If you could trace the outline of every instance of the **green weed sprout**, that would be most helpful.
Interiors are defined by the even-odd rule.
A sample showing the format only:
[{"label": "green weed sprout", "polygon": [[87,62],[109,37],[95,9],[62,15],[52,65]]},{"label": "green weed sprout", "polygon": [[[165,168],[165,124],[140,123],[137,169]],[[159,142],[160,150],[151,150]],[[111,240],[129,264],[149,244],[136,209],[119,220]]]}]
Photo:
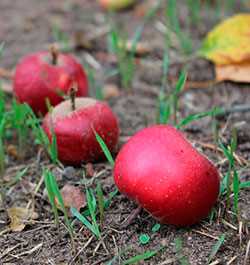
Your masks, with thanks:
[{"label": "green weed sprout", "polygon": [[91,219],[91,221],[89,221],[87,217],[84,215],[80,213],[79,213],[77,209],[73,207],[71,208],[71,212],[73,215],[75,217],[87,227],[99,240],[101,238],[101,234],[100,232],[99,225],[97,222],[97,210],[96,212],[97,206],[96,199],[94,193],[92,189],[87,189],[86,187],[86,194],[88,210],[89,215]]},{"label": "green weed sprout", "polygon": [[15,101],[17,100],[13,100],[12,107],[12,115],[11,119],[13,128],[14,128],[17,130],[18,140],[18,152],[22,158],[24,156],[24,152],[25,148],[24,147],[27,141],[28,136],[28,132],[29,128],[27,124],[27,117],[30,112],[30,108],[25,104],[20,104]]},{"label": "green weed sprout", "polygon": [[57,183],[55,177],[52,172],[48,171],[50,170],[45,169],[43,173],[44,180],[46,189],[48,194],[49,200],[52,207],[52,210],[54,214],[56,226],[57,225],[58,227],[59,223],[58,210],[56,204],[56,198],[61,210],[63,211],[65,223],[68,231],[71,237],[71,238],[73,242],[73,230],[68,216],[67,211],[64,205],[63,199],[61,194]]},{"label": "green weed sprout", "polygon": [[52,139],[51,143],[47,136],[40,124],[40,122],[31,109],[30,108],[29,115],[28,123],[31,128],[32,128],[33,136],[34,134],[36,140],[36,144],[43,146],[49,155],[49,156],[54,164],[57,164],[58,162],[58,156],[56,138],[55,134],[52,127]]},{"label": "green weed sprout", "polygon": [[167,2],[166,11],[165,13],[168,27],[175,33],[179,41],[180,45],[182,49],[185,54],[189,54],[192,53],[192,42],[190,38],[182,31],[180,26],[178,14],[177,9],[177,1],[175,0],[169,0],[165,2]]},{"label": "green weed sprout", "polygon": [[54,40],[61,45],[60,50],[64,51],[68,51],[70,48],[69,42],[69,38],[66,33],[61,30],[59,26],[55,24],[55,25],[52,26],[52,35]]},{"label": "green weed sprout", "polygon": [[229,163],[228,170],[225,176],[222,181],[220,192],[221,195],[225,193],[226,193],[227,208],[229,208],[230,204],[231,185],[233,185],[234,201],[234,211],[237,216],[238,216],[238,203],[240,187],[240,182],[238,174],[235,165],[234,153],[235,153],[237,146],[237,134],[236,129],[233,129],[232,139],[231,137],[230,145],[227,147],[222,143],[220,141],[219,145],[223,152]]}]

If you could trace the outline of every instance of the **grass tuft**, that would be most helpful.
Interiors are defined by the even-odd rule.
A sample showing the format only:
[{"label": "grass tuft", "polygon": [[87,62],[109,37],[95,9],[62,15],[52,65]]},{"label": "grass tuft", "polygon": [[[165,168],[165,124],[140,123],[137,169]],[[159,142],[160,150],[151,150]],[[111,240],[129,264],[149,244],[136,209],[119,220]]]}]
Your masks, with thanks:
[{"label": "grass tuft", "polygon": [[67,229],[70,235],[72,240],[73,240],[73,230],[70,222],[69,219],[67,211],[64,205],[63,199],[56,180],[54,175],[53,174],[53,173],[46,169],[45,169],[43,173],[44,180],[46,189],[48,194],[49,200],[52,207],[52,210],[54,214],[56,226],[57,225],[58,227],[59,223],[59,217],[58,210],[56,204],[56,199],[64,215],[64,218]]}]

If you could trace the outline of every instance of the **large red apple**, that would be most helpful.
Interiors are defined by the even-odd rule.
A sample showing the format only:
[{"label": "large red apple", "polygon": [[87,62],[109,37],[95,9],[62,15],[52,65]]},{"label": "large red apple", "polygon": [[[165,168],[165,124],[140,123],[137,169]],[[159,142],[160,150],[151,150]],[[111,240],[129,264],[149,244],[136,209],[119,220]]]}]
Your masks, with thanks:
[{"label": "large red apple", "polygon": [[65,101],[56,106],[52,111],[45,116],[43,123],[43,128],[51,141],[52,135],[52,129],[54,132],[56,137],[58,150],[58,156],[59,160],[66,164],[79,165],[83,162],[94,162],[104,157],[101,149],[95,137],[95,132],[97,132],[103,139],[107,145],[110,151],[114,150],[118,142],[119,130],[117,118],[110,108],[106,103],[90,98],[75,98],[74,111],[72,108],[72,104],[70,100]]},{"label": "large red apple", "polygon": [[86,75],[81,65],[77,62],[75,58],[69,55],[58,53],[54,50],[50,51],[43,51],[30,54],[21,59],[16,68],[14,79],[14,93],[19,102],[23,103],[24,102],[28,103],[34,111],[34,112],[43,114],[47,113],[46,99],[48,99],[51,105],[54,106],[64,100],[63,96],[67,95],[72,86],[72,82],[77,83],[78,87],[77,96],[87,96],[88,92],[88,84]]},{"label": "large red apple", "polygon": [[142,130],[132,137],[123,147],[116,158],[114,170],[114,176],[115,182],[119,190],[130,198],[134,200],[161,222],[178,226],[184,226],[191,225],[198,222],[209,214],[218,197],[220,184],[218,171],[211,162],[195,149],[184,137],[180,132],[171,126],[163,125],[157,125]]}]

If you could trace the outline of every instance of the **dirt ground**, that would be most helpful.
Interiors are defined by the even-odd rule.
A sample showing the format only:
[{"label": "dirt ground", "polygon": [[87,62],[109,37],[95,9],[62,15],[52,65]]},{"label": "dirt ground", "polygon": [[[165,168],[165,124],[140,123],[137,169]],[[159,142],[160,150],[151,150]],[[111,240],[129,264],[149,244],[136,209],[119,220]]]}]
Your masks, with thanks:
[{"label": "dirt ground", "polygon": [[[221,215],[211,222],[207,219],[190,228],[180,229],[167,225],[162,225],[159,231],[154,233],[150,230],[156,222],[148,213],[142,211],[126,229],[122,224],[138,206],[120,194],[115,196],[110,206],[105,212],[105,221],[102,230],[103,240],[99,241],[77,220],[74,225],[74,252],[67,230],[63,224],[63,216],[59,217],[62,221],[60,228],[55,227],[52,211],[42,185],[34,198],[34,190],[41,178],[43,165],[50,166],[56,175],[60,187],[67,183],[81,186],[83,168],[74,168],[70,167],[58,168],[51,164],[45,153],[31,141],[27,147],[25,159],[19,162],[9,155],[5,177],[10,179],[20,170],[28,166],[28,170],[22,180],[7,191],[5,201],[6,207],[18,206],[25,207],[30,200],[39,216],[21,232],[11,232],[6,230],[9,220],[4,208],[0,207],[0,264],[54,264],[58,265],[69,264],[81,264],[88,265],[105,264],[121,251],[130,247],[122,257],[124,260],[140,253],[165,246],[159,253],[150,259],[138,264],[183,264],[176,253],[174,240],[181,237],[183,244],[182,253],[192,265],[206,265],[211,251],[217,240],[224,232],[225,242],[216,255],[217,264],[235,264],[243,265],[249,236],[247,227],[250,216],[250,189],[242,190],[240,194],[240,210],[244,228],[240,240],[238,225],[230,211],[224,213],[225,201],[220,199],[215,208]],[[5,49],[0,66],[12,70],[20,57],[30,52],[44,49],[54,41],[52,31],[53,25],[57,25],[72,39],[79,31],[85,38],[104,31],[92,41],[90,49],[73,49],[72,53],[83,63],[88,63],[95,68],[95,77],[99,85],[112,83],[120,87],[119,77],[107,77],[107,72],[114,68],[115,64],[107,53],[106,14],[95,1],[85,0],[60,0],[48,1],[22,0],[16,1],[0,0],[0,41],[5,40]],[[121,90],[119,96],[108,100],[119,119],[121,132],[119,147],[125,143],[128,138],[141,128],[155,123],[158,94],[161,82],[161,64],[164,48],[164,36],[159,28],[164,21],[164,9],[161,8],[154,19],[146,25],[142,38],[143,42],[148,43],[152,49],[151,54],[137,60],[136,74],[131,91]],[[184,117],[189,114],[208,110],[214,106],[230,107],[236,104],[250,104],[250,85],[225,82],[204,87],[200,86],[198,81],[205,81],[214,79],[213,64],[201,59],[195,59],[188,63],[188,80],[198,83],[194,87],[185,91],[180,98],[179,116]],[[225,144],[229,142],[231,127],[238,127],[238,143],[237,156],[248,165],[237,163],[241,180],[250,181],[250,113],[235,113],[218,120],[220,135]],[[188,139],[217,165],[223,177],[228,165],[222,154],[208,146],[214,143],[211,118],[206,118],[188,125],[184,131]],[[194,50],[199,47],[202,37],[227,13],[215,18],[212,7],[202,10],[201,19],[198,26],[189,27],[194,44]],[[132,38],[135,29],[142,23],[139,7],[112,16]],[[111,166],[107,163],[99,163],[93,165],[106,195],[115,189]],[[183,56],[175,46],[170,49],[170,79],[176,80],[183,66]],[[178,1],[180,5],[179,9],[183,29],[187,28],[186,22],[188,13],[182,1]],[[149,244],[142,245],[139,240],[139,236],[144,233],[150,234]],[[237,6],[232,13],[238,12],[243,7]],[[120,258],[111,264],[123,264]],[[95,179],[90,179],[90,183],[94,186]],[[245,264],[250,264],[249,257]]]}]

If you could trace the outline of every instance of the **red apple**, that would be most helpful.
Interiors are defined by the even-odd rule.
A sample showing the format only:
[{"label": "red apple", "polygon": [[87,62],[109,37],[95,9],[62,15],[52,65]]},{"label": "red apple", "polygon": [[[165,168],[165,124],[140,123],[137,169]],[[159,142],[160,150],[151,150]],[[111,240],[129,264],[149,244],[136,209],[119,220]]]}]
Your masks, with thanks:
[{"label": "red apple", "polygon": [[52,130],[54,130],[57,142],[59,160],[66,164],[79,165],[83,162],[94,162],[104,157],[101,149],[95,137],[95,132],[97,132],[103,139],[107,145],[110,151],[114,150],[118,142],[119,130],[117,118],[110,108],[106,103],[90,98],[75,98],[75,110],[72,109],[72,105],[70,100],[65,101],[56,106],[52,111],[45,116],[43,123],[43,127],[50,140],[52,139]]},{"label": "red apple", "polygon": [[114,180],[119,190],[130,198],[134,200],[161,222],[178,226],[187,226],[198,222],[207,216],[218,197],[220,184],[218,171],[211,162],[195,149],[184,137],[179,131],[172,127],[167,125],[157,125],[142,130],[133,136],[123,147],[116,158],[114,170]]},{"label": "red apple", "polygon": [[54,106],[64,100],[63,95],[67,95],[72,86],[72,82],[76,82],[78,86],[77,96],[87,96],[88,92],[88,84],[86,75],[81,65],[77,62],[75,58],[70,55],[59,53],[58,54],[53,48],[51,52],[43,51],[30,54],[21,59],[16,68],[14,79],[14,93],[19,102],[23,103],[24,102],[28,103],[34,111],[36,113],[46,114],[47,110],[46,99],[48,99],[51,105]]}]

